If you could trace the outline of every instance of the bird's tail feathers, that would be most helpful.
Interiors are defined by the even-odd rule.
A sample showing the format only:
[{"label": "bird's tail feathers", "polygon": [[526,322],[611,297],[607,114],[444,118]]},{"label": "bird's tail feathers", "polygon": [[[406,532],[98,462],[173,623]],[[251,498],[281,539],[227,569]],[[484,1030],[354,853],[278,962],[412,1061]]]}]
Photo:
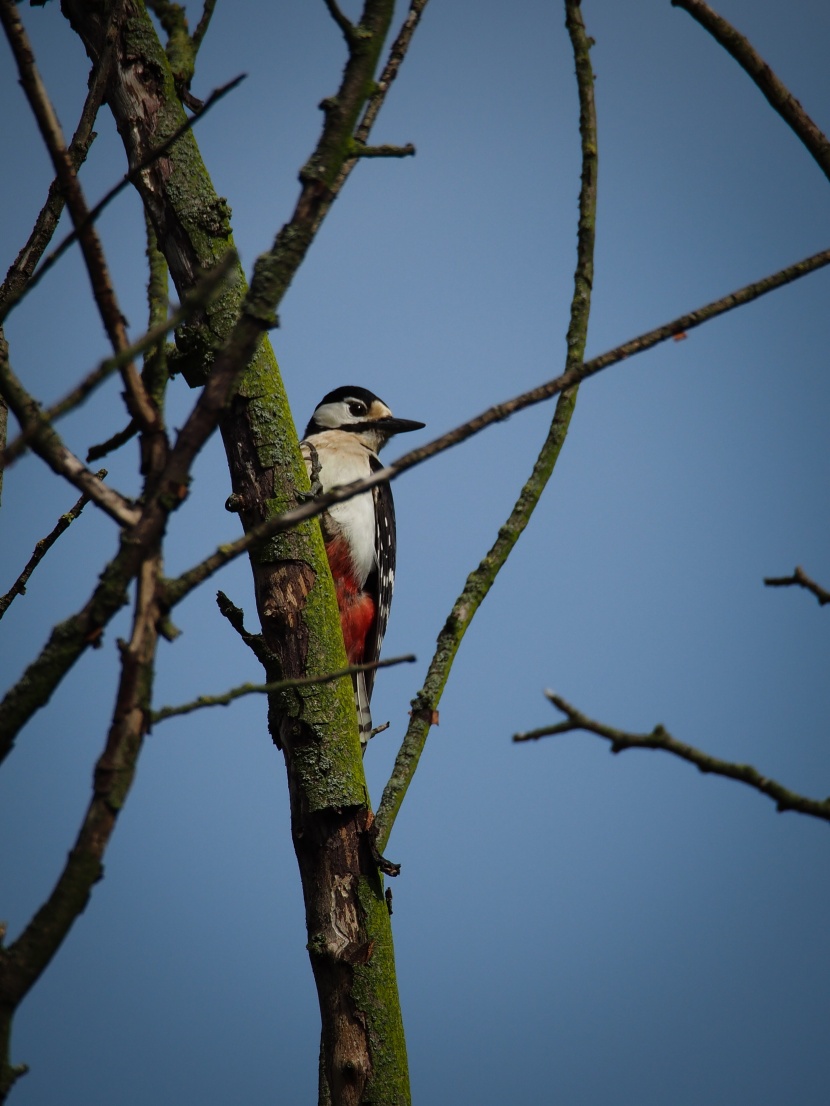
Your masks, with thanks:
[{"label": "bird's tail feathers", "polygon": [[369,694],[365,673],[361,672],[354,675],[354,692],[357,711],[360,743],[364,753],[371,735],[372,727],[372,722],[369,701]]}]

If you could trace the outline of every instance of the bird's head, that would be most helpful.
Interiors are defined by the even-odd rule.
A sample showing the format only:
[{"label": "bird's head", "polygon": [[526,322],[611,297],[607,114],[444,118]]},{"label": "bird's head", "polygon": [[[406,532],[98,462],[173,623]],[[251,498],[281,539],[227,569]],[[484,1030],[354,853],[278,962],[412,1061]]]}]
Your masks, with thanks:
[{"label": "bird's head", "polygon": [[328,430],[340,430],[355,433],[374,452],[378,452],[393,435],[423,428],[425,423],[395,417],[387,405],[371,391],[357,386],[343,386],[327,394],[317,406],[306,429],[304,438]]}]

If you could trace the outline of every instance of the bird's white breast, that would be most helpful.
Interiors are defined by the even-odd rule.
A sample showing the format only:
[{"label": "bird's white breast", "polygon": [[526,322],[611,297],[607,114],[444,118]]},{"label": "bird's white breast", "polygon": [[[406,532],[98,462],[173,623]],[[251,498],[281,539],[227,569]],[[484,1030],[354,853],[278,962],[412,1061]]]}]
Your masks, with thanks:
[{"label": "bird's white breast", "polygon": [[[363,585],[376,564],[374,506],[372,492],[366,492],[328,508],[329,528],[341,531],[348,543],[355,572],[359,585]],[[336,486],[345,485],[369,476],[371,472],[370,462],[372,455],[353,433],[334,430],[313,435],[313,445],[316,450],[320,468],[317,477],[324,492]],[[312,472],[311,452],[306,442],[300,444],[310,476]]]}]

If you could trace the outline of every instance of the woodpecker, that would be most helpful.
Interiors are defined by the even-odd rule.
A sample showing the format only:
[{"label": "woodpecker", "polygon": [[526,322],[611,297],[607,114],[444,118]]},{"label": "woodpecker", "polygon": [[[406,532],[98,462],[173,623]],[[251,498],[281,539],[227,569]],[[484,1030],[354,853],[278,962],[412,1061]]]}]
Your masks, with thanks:
[{"label": "woodpecker", "polygon": [[[331,507],[320,517],[325,547],[334,582],[347,657],[350,665],[378,660],[391,606],[396,557],[395,513],[391,490],[388,482]],[[368,477],[383,466],[377,454],[394,434],[422,429],[425,423],[393,417],[391,410],[373,393],[361,387],[343,386],[327,394],[315,409],[300,445],[315,493]],[[371,670],[353,676],[361,745],[364,751],[372,732],[370,704],[375,672]]]}]

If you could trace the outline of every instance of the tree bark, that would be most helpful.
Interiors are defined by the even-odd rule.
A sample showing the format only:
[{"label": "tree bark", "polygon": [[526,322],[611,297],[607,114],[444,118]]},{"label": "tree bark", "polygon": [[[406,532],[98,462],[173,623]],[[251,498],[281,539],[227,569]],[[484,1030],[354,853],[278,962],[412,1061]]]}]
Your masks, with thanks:
[{"label": "tree bark", "polygon": [[[271,696],[268,721],[273,739],[283,750],[288,776],[293,836],[305,898],[309,951],[321,1009],[323,1070],[321,1098],[337,1103],[408,1103],[409,1097],[407,1062],[394,966],[390,921],[369,835],[371,817],[349,679]],[[177,338],[181,368],[191,383],[203,380],[215,356],[246,316],[258,325],[274,311],[313,238],[320,209],[328,201],[327,184],[348,154],[350,129],[368,92],[392,12],[391,0],[370,0],[341,87],[328,110],[317,154],[303,170],[301,196],[292,222],[278,235],[272,250],[258,261],[250,291],[242,278]],[[257,607],[269,658],[266,665],[268,680],[332,671],[346,664],[337,609],[317,520],[259,547],[251,557]],[[236,502],[245,529],[293,505],[308,483],[278,367],[268,341],[250,342],[251,361],[221,426]],[[142,176],[138,187],[180,296],[191,290],[202,268],[210,267],[232,245],[227,204],[216,195],[190,132]],[[135,0],[126,0],[107,98],[132,165],[140,161],[185,119],[167,59],[144,7]],[[94,61],[102,45],[109,5],[104,3],[63,0],[63,9]]]}]

